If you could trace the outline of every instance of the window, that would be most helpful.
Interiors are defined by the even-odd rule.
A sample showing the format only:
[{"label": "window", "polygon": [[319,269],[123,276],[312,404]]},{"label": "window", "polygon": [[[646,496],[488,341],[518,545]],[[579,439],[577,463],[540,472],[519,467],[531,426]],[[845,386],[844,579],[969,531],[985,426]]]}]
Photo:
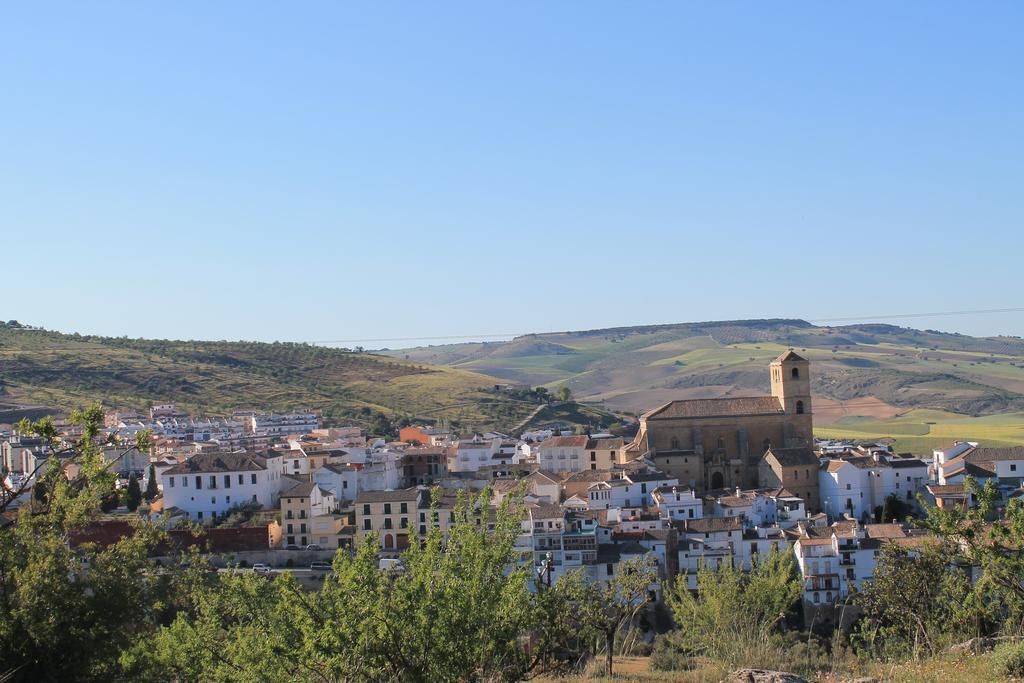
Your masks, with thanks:
[{"label": "window", "polygon": [[672,450],[679,449],[680,443],[678,438],[676,437],[672,437],[671,442],[671,446]]},{"label": "window", "polygon": [[343,480],[342,483],[342,487],[343,489],[347,489],[348,487],[348,482],[347,480]]},{"label": "window", "polygon": [[424,524],[420,524],[419,529],[419,533],[422,535],[426,534],[426,525]]},{"label": "window", "polygon": [[368,517],[367,519],[364,519],[364,530],[371,530],[371,521]]},{"label": "window", "polygon": [[230,488],[231,486],[231,480],[230,475],[224,475],[223,479],[224,481],[224,488]]},{"label": "window", "polygon": [[251,484],[256,484],[257,482],[257,475],[254,473],[252,473],[251,476]]},{"label": "window", "polygon": [[[292,534],[293,532],[293,524],[289,523],[287,525],[287,533]],[[293,541],[289,541],[290,543]]]},{"label": "window", "polygon": [[407,503],[403,502],[400,505],[400,513],[403,514],[407,514],[408,510],[408,507]]},{"label": "window", "polygon": [[201,511],[197,512],[197,518],[200,520],[204,519],[203,518],[203,513],[204,512]]},{"label": "window", "polygon": [[306,533],[307,531],[307,526],[305,523],[301,523],[303,524],[300,524],[300,533]]},{"label": "window", "polygon": [[597,463],[591,463],[590,468],[591,470],[595,470],[597,469],[596,464]]},{"label": "window", "polygon": [[424,512],[419,513],[419,521],[423,524],[426,520],[426,516]]},{"label": "window", "polygon": [[593,461],[591,462],[596,461],[596,455],[597,455],[595,451],[592,451],[590,455],[590,460]]},{"label": "window", "polygon": [[608,576],[612,576],[614,573],[614,564],[610,563],[606,564],[606,572]]},{"label": "window", "polygon": [[797,401],[796,404],[796,413],[799,414],[803,414],[804,412],[804,405],[803,401]]},{"label": "window", "polygon": [[404,517],[403,516],[400,520],[400,528],[405,529],[408,527],[408,518]]},{"label": "window", "polygon": [[174,477],[172,476],[173,477],[169,477],[169,486],[170,488],[174,488],[175,484]]},{"label": "window", "polygon": [[211,504],[216,504],[216,498],[217,497],[213,496],[211,498]]},{"label": "window", "polygon": [[[1011,471],[1015,472],[1017,468],[1016,464],[1011,464],[1010,467],[1010,471]],[[909,477],[908,478],[909,480]]]},{"label": "window", "polygon": [[389,503],[385,503],[384,506],[384,514],[391,514],[392,510],[391,509],[391,504]]},{"label": "window", "polygon": [[791,375],[793,379],[799,379],[799,369],[795,367],[791,370]]},{"label": "window", "polygon": [[237,482],[240,486],[244,484],[244,475],[238,473],[237,478]]},{"label": "window", "polygon": [[848,483],[846,485],[846,490],[851,490],[851,485],[852,484]]},{"label": "window", "polygon": [[820,603],[820,595],[818,592],[814,592],[813,597],[813,601],[815,604]]},{"label": "window", "polygon": [[254,494],[252,496],[252,501],[254,502],[258,502],[257,500],[257,496],[258,495]]},{"label": "window", "polygon": [[717,447],[721,449],[725,449],[725,442],[724,437],[720,436],[719,436],[717,440]]},{"label": "window", "polygon": [[209,488],[214,489],[216,488],[216,476],[214,475],[209,475]]},{"label": "window", "polygon": [[392,529],[393,527],[392,521],[390,517],[384,519],[384,528],[387,529]]},{"label": "window", "polygon": [[202,489],[202,477],[197,475],[195,478],[195,485],[196,489]]},{"label": "window", "polygon": [[371,513],[371,508],[370,504],[364,504],[363,509],[363,514],[366,515],[370,515]]}]

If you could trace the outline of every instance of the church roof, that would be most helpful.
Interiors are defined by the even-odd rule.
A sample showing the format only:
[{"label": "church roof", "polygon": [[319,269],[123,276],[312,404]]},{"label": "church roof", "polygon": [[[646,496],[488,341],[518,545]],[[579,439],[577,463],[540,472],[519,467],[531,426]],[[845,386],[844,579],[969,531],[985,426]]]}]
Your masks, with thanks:
[{"label": "church roof", "polygon": [[797,354],[793,350],[789,350],[776,358],[774,362],[779,362],[798,361],[807,362],[805,358]]},{"label": "church roof", "polygon": [[778,399],[772,396],[758,396],[754,397],[742,397],[678,400],[670,402],[644,415],[645,418],[694,418],[775,414],[783,412],[782,407]]}]

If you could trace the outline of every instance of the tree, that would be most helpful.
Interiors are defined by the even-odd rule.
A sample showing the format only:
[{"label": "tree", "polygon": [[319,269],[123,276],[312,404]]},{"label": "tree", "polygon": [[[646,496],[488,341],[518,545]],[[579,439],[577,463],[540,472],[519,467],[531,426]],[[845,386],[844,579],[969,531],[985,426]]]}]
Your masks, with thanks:
[{"label": "tree", "polygon": [[[82,436],[70,443],[61,440],[51,420],[19,423],[18,432],[42,437],[49,457],[33,474],[45,495],[21,505],[14,523],[0,528],[0,666],[0,678],[13,681],[122,680],[126,678],[119,656],[139,639],[153,632],[164,608],[174,603],[174,579],[154,573],[148,554],[162,536],[154,525],[138,524],[134,534],[105,547],[89,544],[73,545],[68,539],[96,518],[101,499],[113,492],[115,477],[101,457],[101,445],[112,443],[102,435],[103,411],[95,406],[83,411],[74,411],[68,419],[82,429]],[[122,455],[137,449],[144,439],[123,446]],[[8,505],[11,492],[5,489],[0,505]]]},{"label": "tree", "polygon": [[689,591],[685,581],[679,580],[666,598],[679,628],[672,636],[671,644],[689,655],[703,655],[734,665],[748,663],[752,655],[763,661],[780,644],[779,629],[785,615],[800,598],[801,586],[795,561],[791,553],[779,553],[774,547],[763,560],[753,559],[749,573],[725,560],[716,570],[703,565],[698,570],[696,596]]},{"label": "tree", "polygon": [[972,477],[967,476],[964,483],[965,494],[976,501],[975,507],[959,506],[938,507],[929,505],[920,495],[919,500],[926,510],[926,517],[917,524],[937,535],[950,553],[948,561],[979,567],[980,574],[974,590],[985,595],[987,600],[999,605],[999,617],[1009,630],[1016,633],[1024,629],[1024,505],[1019,498],[1010,498],[998,522],[991,521],[1000,515],[996,507],[1001,497],[994,481],[990,479],[982,486]]},{"label": "tree", "polygon": [[616,637],[622,627],[632,625],[637,616],[649,603],[649,592],[658,579],[656,561],[649,554],[620,563],[616,575],[606,584],[584,580],[581,584],[577,604],[579,612],[578,621],[586,632],[603,640],[606,653],[606,670],[609,677],[613,675],[613,660]]},{"label": "tree", "polygon": [[923,651],[933,655],[952,641],[958,641],[979,633],[976,608],[983,604],[975,600],[969,575],[966,571],[950,564],[949,559],[953,554],[947,545],[932,538],[926,539],[912,551],[892,543],[886,544],[879,553],[873,577],[855,597],[855,602],[864,612],[859,627],[859,642],[874,655],[903,656],[909,652],[916,657]]},{"label": "tree", "polygon": [[[383,571],[378,568],[379,538],[369,533],[354,554],[337,553],[332,572],[319,592],[304,592],[289,575],[269,581],[247,574],[226,575],[222,581],[193,586],[190,608],[157,634],[148,648],[140,646],[135,653],[150,678],[219,681],[244,680],[358,680],[413,681],[520,680],[531,667],[522,639],[529,630],[535,606],[528,588],[529,570],[516,562],[515,542],[521,530],[519,513],[511,495],[497,511],[489,507],[490,491],[461,495],[452,512],[454,519],[446,538],[439,527],[431,527],[422,545],[414,543],[402,556],[404,571]],[[440,499],[435,495],[434,512]]]},{"label": "tree", "polygon": [[147,481],[147,486],[143,497],[149,502],[151,502],[157,498],[159,494],[159,492],[154,465],[151,463],[148,470]]},{"label": "tree", "polygon": [[562,402],[569,401],[572,395],[570,389],[566,385],[562,385],[558,388],[556,396],[558,400]]},{"label": "tree", "polygon": [[134,472],[129,475],[125,498],[125,504],[128,510],[132,512],[137,511],[142,499],[142,492]]}]

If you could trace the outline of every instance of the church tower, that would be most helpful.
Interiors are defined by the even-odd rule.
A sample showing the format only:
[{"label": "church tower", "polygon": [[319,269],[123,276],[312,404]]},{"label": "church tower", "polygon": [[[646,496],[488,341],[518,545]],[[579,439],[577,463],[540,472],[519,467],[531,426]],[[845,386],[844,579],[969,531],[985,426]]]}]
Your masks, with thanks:
[{"label": "church tower", "polygon": [[786,414],[791,415],[810,415],[812,411],[809,370],[809,362],[791,350],[784,353],[771,362],[770,366],[771,374],[771,394],[778,399]]}]

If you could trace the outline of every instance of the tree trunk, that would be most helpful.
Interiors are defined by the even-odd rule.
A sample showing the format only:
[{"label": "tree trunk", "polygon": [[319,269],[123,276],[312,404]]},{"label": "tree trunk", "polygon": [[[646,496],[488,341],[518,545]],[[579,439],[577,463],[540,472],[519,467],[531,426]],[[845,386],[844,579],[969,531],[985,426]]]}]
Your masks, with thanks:
[{"label": "tree trunk", "polygon": [[606,632],[607,658],[607,674],[610,678],[613,674],[613,658],[616,629],[613,629]]}]

